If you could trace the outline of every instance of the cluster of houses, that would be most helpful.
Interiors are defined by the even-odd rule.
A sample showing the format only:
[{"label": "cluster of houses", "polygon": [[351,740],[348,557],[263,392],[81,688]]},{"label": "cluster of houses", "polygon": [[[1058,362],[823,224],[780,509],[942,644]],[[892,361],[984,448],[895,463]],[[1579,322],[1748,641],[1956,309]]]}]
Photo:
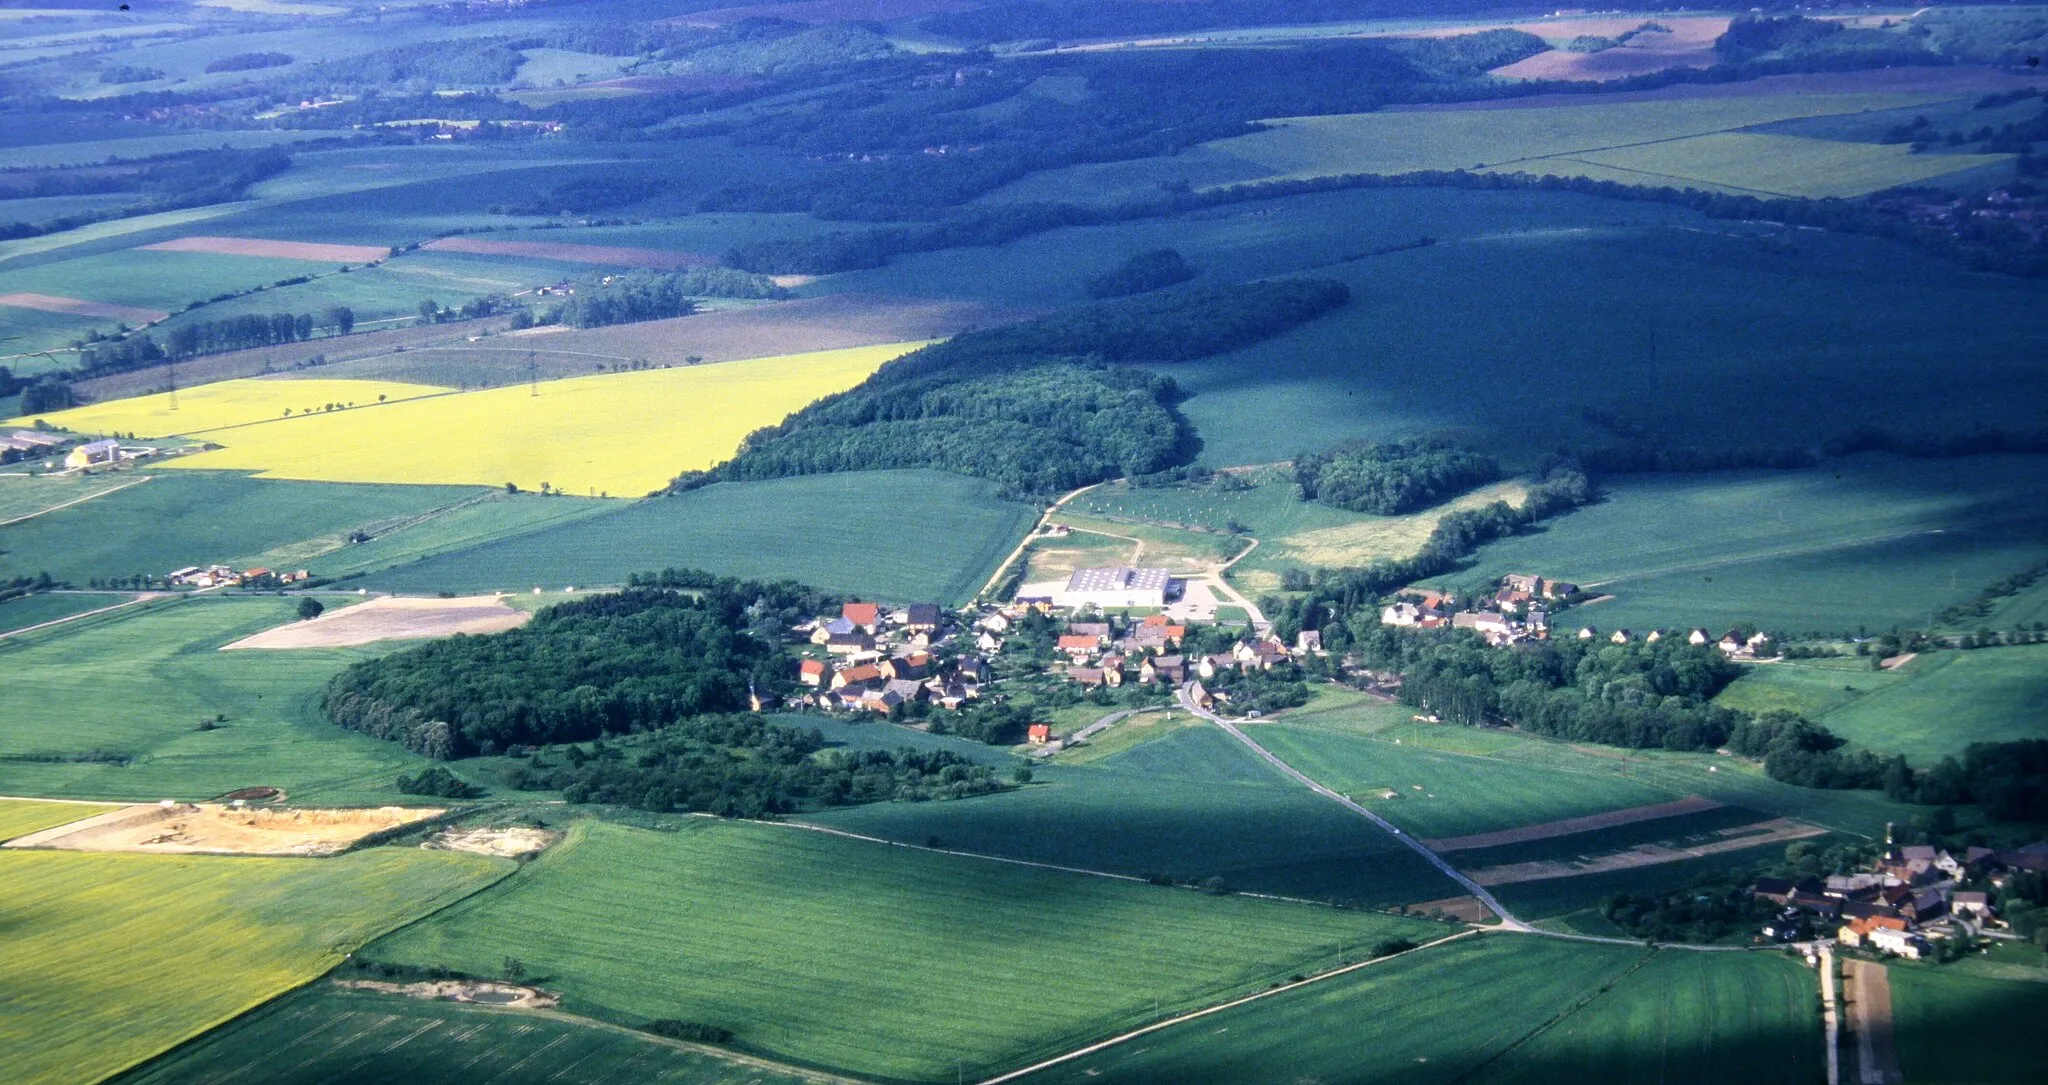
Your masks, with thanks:
[{"label": "cluster of houses", "polygon": [[1120,687],[1128,681],[1187,687],[1195,702],[1208,708],[1220,697],[1203,686],[1230,672],[1267,671],[1305,655],[1323,653],[1318,631],[1303,631],[1292,648],[1273,635],[1238,640],[1228,652],[1191,656],[1179,652],[1188,629],[1161,615],[1152,615],[1119,629],[1113,621],[1070,621],[1056,643],[1056,651],[1067,658],[1065,673],[1072,682],[1089,687]]},{"label": "cluster of houses", "polygon": [[278,571],[259,566],[239,571],[223,565],[212,565],[207,567],[187,567],[167,573],[165,579],[169,585],[176,587],[209,588],[238,586],[263,588],[276,587],[303,582],[312,577],[308,570]]},{"label": "cluster of houses", "polygon": [[158,450],[148,447],[124,447],[117,440],[109,438],[80,442],[76,435],[27,430],[16,430],[0,436],[0,463],[12,463],[22,460],[49,457],[63,451],[63,466],[69,470],[84,470],[96,467],[111,466],[154,454]]},{"label": "cluster of houses", "polygon": [[[1445,628],[1469,629],[1496,647],[1551,637],[1551,615],[1581,596],[1580,586],[1531,574],[1509,574],[1501,579],[1494,592],[1480,599],[1474,609],[1460,609],[1454,594],[1433,589],[1406,588],[1381,610],[1380,620],[1384,625],[1429,630]],[[1774,641],[1766,634],[1730,630],[1718,638],[1702,627],[1680,634],[1657,628],[1640,634],[1624,627],[1603,634],[1596,626],[1580,626],[1575,635],[1578,640],[1606,640],[1614,644],[1655,643],[1677,634],[1694,646],[1712,644],[1730,658],[1759,659],[1771,653]]]},{"label": "cluster of houses", "polygon": [[[819,618],[797,629],[826,652],[826,658],[809,657],[800,661],[797,677],[803,690],[791,698],[791,705],[874,712],[886,715],[912,704],[925,701],[954,710],[979,697],[992,672],[984,656],[965,652],[948,664],[942,664],[932,650],[964,636],[966,631],[951,628],[943,611],[935,604],[918,603],[892,610],[872,602],[844,603],[839,615]],[[983,618],[974,643],[982,652],[1000,650],[999,633],[1008,629],[1008,619],[996,614]]]},{"label": "cluster of houses", "polygon": [[2006,851],[1971,846],[1960,856],[1930,845],[1889,846],[1871,871],[1792,881],[1775,878],[1758,879],[1753,894],[1781,906],[1781,912],[1761,930],[1764,939],[1781,942],[1795,941],[1799,927],[1807,922],[1824,929],[1832,926],[1839,944],[1917,960],[1933,954],[1932,941],[1945,937],[1948,921],[1997,922],[1987,891],[1959,889],[1965,883],[1982,882],[1999,888],[2016,871],[2048,872],[2048,841]]},{"label": "cluster of houses", "polygon": [[14,462],[21,459],[38,457],[52,453],[67,442],[64,438],[50,434],[29,430],[17,430],[0,438],[0,462]]}]

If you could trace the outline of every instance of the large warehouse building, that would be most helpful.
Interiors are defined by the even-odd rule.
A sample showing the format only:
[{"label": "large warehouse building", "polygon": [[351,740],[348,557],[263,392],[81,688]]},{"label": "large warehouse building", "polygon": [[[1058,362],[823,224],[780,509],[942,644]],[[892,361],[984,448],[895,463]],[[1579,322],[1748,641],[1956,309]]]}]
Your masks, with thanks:
[{"label": "large warehouse building", "polygon": [[1060,607],[1165,607],[1173,583],[1166,568],[1105,567],[1080,569],[1073,573],[1064,589],[1053,600]]}]

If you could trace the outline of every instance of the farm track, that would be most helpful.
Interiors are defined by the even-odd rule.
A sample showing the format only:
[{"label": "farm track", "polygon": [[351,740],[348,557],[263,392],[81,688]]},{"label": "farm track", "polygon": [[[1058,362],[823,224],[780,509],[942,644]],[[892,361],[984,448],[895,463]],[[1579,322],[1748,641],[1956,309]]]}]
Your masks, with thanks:
[{"label": "farm track", "polygon": [[133,481],[71,500],[31,513],[5,520],[0,520],[0,528],[33,519],[40,516],[102,497],[139,485],[152,479],[155,475],[142,475]]},{"label": "farm track", "polygon": [[123,602],[0,633],[0,640],[7,639],[60,626],[162,598],[171,593],[155,592],[145,592]]}]

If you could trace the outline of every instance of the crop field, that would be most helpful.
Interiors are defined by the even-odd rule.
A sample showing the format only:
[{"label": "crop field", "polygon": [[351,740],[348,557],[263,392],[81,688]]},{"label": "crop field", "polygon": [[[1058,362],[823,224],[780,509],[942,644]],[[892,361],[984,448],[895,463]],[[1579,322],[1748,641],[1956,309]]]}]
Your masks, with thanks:
[{"label": "crop field", "polygon": [[[620,506],[607,513],[446,553],[368,578],[364,585],[386,590],[480,592],[548,586],[622,584],[630,574],[671,566],[702,568],[726,575],[767,579],[792,578],[829,590],[858,593],[892,601],[930,600],[953,605],[969,599],[1037,518],[1033,507],[997,497],[987,482],[935,471],[886,471],[831,474],[747,483],[723,483],[681,495]],[[905,545],[905,508],[920,509],[911,545]]]},{"label": "crop field", "polygon": [[2026,645],[1941,653],[1915,659],[1906,678],[1888,683],[1870,683],[1867,670],[1844,683],[1871,689],[1818,717],[1830,729],[1858,746],[1886,753],[1900,753],[1923,767],[1945,756],[1960,756],[1970,743],[2048,738],[2048,645]]},{"label": "crop field", "polygon": [[1724,132],[1665,142],[1588,152],[1503,169],[1618,180],[1630,183],[1723,190],[1749,194],[1813,198],[1852,197],[1895,186],[1922,183],[1951,174],[2011,161],[2005,154],[1915,154],[1909,145],[1855,143],[1746,132]]},{"label": "crop field", "polygon": [[556,241],[526,240],[505,240],[464,236],[439,238],[421,247],[429,251],[534,258],[573,263],[635,268],[653,268],[669,270],[716,264],[716,257],[705,254],[623,246],[603,246]]},{"label": "crop field", "polygon": [[[1758,173],[1748,156],[1757,148],[1725,140],[1686,146],[1695,139],[1796,118],[1908,107],[1943,100],[1932,96],[1873,93],[1764,96],[1677,101],[1609,103],[1512,110],[1445,110],[1286,118],[1271,122],[1270,129],[1208,145],[1288,177],[1482,168],[1502,172],[1570,174],[1576,157],[1600,164],[1601,156],[1629,150],[1616,160],[1624,166],[1638,161],[1687,171],[1643,178],[1644,183],[1703,182],[1740,189],[1740,181],[1779,176]],[[1853,174],[1826,181],[1830,192],[1777,192],[1783,195],[1853,195],[1928,178],[1928,163],[1945,164],[1947,172],[1980,164],[1948,156],[1912,158],[1875,145],[1826,144],[1813,149],[1794,149],[1793,159],[1810,164],[1848,165]],[[1660,150],[1642,158],[1644,145],[1656,145]],[[1783,175],[1797,185],[1803,173]],[[1868,178],[1871,183],[1855,186],[1854,177]]]},{"label": "crop field", "polygon": [[1034,1075],[1030,1082],[1235,1082],[1266,1079],[1283,1067],[1289,1079],[1341,1084],[1386,1081],[1429,1083],[1475,1080],[1525,1082],[1662,1080],[1706,1083],[1733,1079],[1793,1083],[1811,1081],[1821,1058],[1814,982],[1805,970],[1781,960],[1747,955],[1698,954],[1573,944],[1487,934],[1434,948],[1187,1023]]},{"label": "crop field", "polygon": [[184,237],[139,246],[137,251],[189,252],[338,264],[365,263],[388,256],[388,247],[338,244],[243,237],[227,237],[208,235],[189,235]]},{"label": "crop field", "polygon": [[317,379],[287,381],[254,379],[236,379],[184,389],[173,394],[153,394],[97,403],[29,418],[16,418],[0,425],[21,426],[40,419],[57,428],[88,434],[134,434],[143,438],[194,434],[324,412],[331,406],[356,407],[446,393],[449,389],[393,382]]},{"label": "crop field", "polygon": [[[350,951],[392,928],[471,894],[509,872],[511,863],[467,854],[392,848],[324,860],[185,857],[11,851],[0,855],[0,875],[10,886],[9,954],[0,966],[0,983],[9,993],[10,1013],[0,1020],[0,1046],[9,1052],[8,1078],[29,1085],[95,1080],[133,1065],[326,971]],[[118,956],[120,968],[108,968],[108,954]]]},{"label": "crop field", "polygon": [[[9,355],[22,355],[11,359],[5,364],[17,376],[31,376],[54,369],[66,368],[75,361],[75,353],[70,347],[70,343],[84,338],[89,331],[96,329],[103,334],[114,334],[118,329],[116,320],[65,313],[53,313],[34,308],[10,307],[0,310],[0,350]],[[60,352],[54,355],[38,353],[50,351]]]},{"label": "crop field", "polygon": [[145,483],[0,528],[0,549],[10,570],[47,571],[54,577],[84,587],[94,578],[161,575],[184,566],[232,563],[261,554],[313,558],[312,571],[322,572],[317,558],[346,546],[347,534],[360,530],[376,536],[393,527],[478,496],[476,488],[425,486],[324,484],[254,479],[236,473],[159,473]]},{"label": "crop field", "polygon": [[[1906,1080],[1915,1082],[1988,1083],[2027,1080],[2037,1073],[2045,1049],[2039,1023],[2048,1012],[2048,983],[1981,979],[1923,967],[1901,966],[1887,969],[1892,995],[1895,1051]],[[1973,1042],[1958,1042],[1958,1034],[1972,1036]]]},{"label": "crop field", "polygon": [[532,1013],[372,993],[322,985],[291,995],[121,1078],[122,1085],[199,1085],[236,1079],[259,1080],[277,1085],[325,1085],[343,1074],[354,1085],[409,1085],[419,1081],[488,1080],[501,1085],[609,1085],[622,1081],[655,1085],[721,1085],[740,1080],[768,1085],[809,1085],[809,1075],[787,1074],[622,1028],[563,1020]]},{"label": "crop field", "polygon": [[[638,496],[659,488],[683,470],[706,468],[728,457],[746,435],[825,395],[852,386],[916,344],[897,344],[717,364],[563,379],[536,388],[508,387],[381,405],[374,410],[333,412],[283,419],[213,436],[227,448],[177,460],[173,468],[251,470],[269,478],[382,483],[515,484],[524,489],[552,488],[587,496]],[[275,381],[285,395],[305,382]]]},{"label": "crop field", "polygon": [[[1228,888],[1368,907],[1382,907],[1445,898],[1457,887],[1384,831],[1277,774],[1215,728],[1172,729],[1154,724],[1158,736],[1084,763],[1036,766],[1034,784],[1019,791],[959,803],[881,804],[808,814],[807,821],[914,845],[937,840],[946,848],[1137,876],[1163,875],[1195,884],[1219,877]],[[1126,724],[1113,728],[1105,738],[1142,725]]]},{"label": "crop field", "polygon": [[1873,671],[1868,657],[1855,657],[1790,660],[1751,668],[1716,695],[1715,704],[1753,714],[1776,710],[1788,711],[1818,720],[1828,712],[1872,692],[1885,689],[1947,657],[1938,653],[1927,653],[1897,668]]},{"label": "crop field", "polygon": [[399,746],[335,727],[319,713],[318,698],[328,678],[350,662],[382,653],[372,649],[311,649],[286,653],[220,652],[217,647],[296,618],[289,599],[194,599],[145,607],[0,644],[9,680],[0,686],[0,714],[11,722],[0,736],[0,794],[143,801],[209,799],[251,785],[283,788],[296,803],[386,803],[399,800],[394,779],[427,763]]},{"label": "crop field", "polygon": [[0,602],[0,633],[7,633],[115,605],[134,599],[135,595],[127,593],[40,593]]},{"label": "crop field", "polygon": [[[323,265],[298,260],[224,255],[200,252],[148,251],[132,249],[78,256],[29,266],[0,269],[0,293],[37,293],[158,310],[178,311],[191,301],[244,290],[322,269]],[[59,235],[51,235],[35,240],[48,241]]]},{"label": "crop field", "polygon": [[1932,610],[1973,596],[1982,585],[2048,557],[2048,479],[2039,456],[1991,456],[1929,461],[1869,455],[1810,470],[1621,477],[1603,484],[1603,501],[1550,522],[1543,530],[1488,545],[1471,568],[1449,579],[1467,584],[1513,571],[1531,571],[1615,595],[1615,600],[1573,610],[1561,621],[1607,628],[1722,628],[1746,622],[1789,633],[1874,631],[1898,624],[1925,626]]},{"label": "crop field", "polygon": [[414,515],[399,517],[368,529],[373,538],[366,542],[349,542],[350,529],[283,543],[250,555],[248,563],[273,568],[314,568],[327,577],[389,569],[441,554],[478,547],[499,539],[566,525],[597,515],[621,511],[616,503],[599,499],[513,494],[497,491],[481,491],[470,497]]},{"label": "crop field", "polygon": [[160,310],[145,309],[32,293],[0,294],[0,305],[13,310],[25,309],[39,312],[70,315],[87,318],[142,323],[163,319],[169,314]]},{"label": "crop field", "polygon": [[[665,1017],[718,1024],[750,1050],[861,1074],[928,1080],[1014,1065],[1163,1012],[1251,989],[1334,958],[1345,946],[1444,929],[1421,921],[1156,887],[875,845],[784,827],[690,818],[671,833],[587,821],[502,887],[374,945],[368,957],[487,972],[512,952],[564,994],[564,1008],[629,1021]],[[1059,938],[1019,938],[1017,933],[1059,924]],[[936,942],[953,948],[942,956],[908,956]],[[1028,1005],[1030,1014],[989,1013],[989,1007]]]},{"label": "crop field", "polygon": [[115,809],[113,805],[92,804],[75,802],[55,802],[18,799],[0,799],[0,841],[5,841],[86,818]]},{"label": "crop field", "polygon": [[140,481],[141,476],[73,475],[69,476],[31,475],[23,473],[0,474],[0,523],[36,516],[48,510],[74,502],[88,501]]},{"label": "crop field", "polygon": [[[1723,884],[1762,863],[1782,864],[1788,843],[1782,840],[1757,846],[1631,868],[1600,871],[1573,876],[1511,883],[1497,886],[1492,891],[1517,917],[1569,930],[1586,923],[1608,926],[1596,909],[1617,893],[1644,894],[1674,893],[1700,883]],[[1840,836],[1816,836],[1807,839],[1824,848],[1853,842]],[[1747,944],[1750,932],[1744,929],[1731,937],[1734,944]]]}]

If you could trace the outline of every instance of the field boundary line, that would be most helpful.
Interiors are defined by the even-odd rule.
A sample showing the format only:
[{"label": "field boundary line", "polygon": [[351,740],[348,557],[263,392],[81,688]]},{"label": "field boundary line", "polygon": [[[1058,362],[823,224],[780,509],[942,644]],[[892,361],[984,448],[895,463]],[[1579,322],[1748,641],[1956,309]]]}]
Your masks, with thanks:
[{"label": "field boundary line", "polygon": [[1469,929],[1419,945],[1412,949],[1351,964],[1212,1006],[1186,1013],[1115,1036],[1055,1057],[984,1080],[978,1085],[999,1085],[1112,1047],[1144,1035],[1270,997],[1285,993],[1388,961],[1394,960],[1460,939],[1484,933],[1478,928]]},{"label": "field boundary line", "polygon": [[48,629],[166,597],[169,593],[145,592],[123,602],[9,631],[0,632],[0,641],[34,632]]},{"label": "field boundary line", "polygon": [[1656,949],[1652,948],[1628,968],[1575,1003],[1534,1027],[1517,1039],[1481,1062],[1451,1079],[1452,1085],[1473,1080],[1484,1070],[1559,1025],[1616,988],[1647,965],[1656,955]]},{"label": "field boundary line", "polygon": [[144,474],[132,481],[82,497],[73,499],[35,512],[5,520],[0,520],[0,527],[16,524],[53,512],[138,486],[157,476]]},{"label": "field boundary line", "polygon": [[706,1055],[722,1061],[790,1075],[823,1085],[867,1085],[864,1079],[797,1066],[716,1046],[674,1039],[596,1018],[543,1008],[498,1007],[477,1003],[458,1003],[466,1012],[517,1017],[537,1017],[627,1036],[666,1047]]}]

